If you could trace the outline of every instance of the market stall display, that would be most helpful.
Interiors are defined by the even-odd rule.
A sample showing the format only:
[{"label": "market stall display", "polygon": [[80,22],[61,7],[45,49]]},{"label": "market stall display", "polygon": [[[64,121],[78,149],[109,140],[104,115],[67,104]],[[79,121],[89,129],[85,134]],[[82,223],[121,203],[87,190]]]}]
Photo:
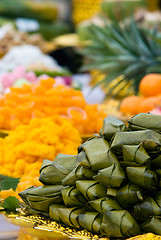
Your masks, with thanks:
[{"label": "market stall display", "polygon": [[[161,52],[160,11],[153,18],[146,6],[150,6],[150,1],[140,0],[67,0],[37,1],[15,0],[14,6],[11,0],[1,0],[0,6],[0,137],[0,211],[8,222],[18,225],[21,229],[20,234],[16,240],[27,240],[54,239],[69,240],[73,239],[82,240],[101,240],[118,239],[139,240],[161,240],[161,115]],[[157,4],[158,9],[159,0],[155,0],[153,6]],[[157,29],[153,26],[157,22]],[[62,33],[66,34],[55,38]]]},{"label": "market stall display", "polygon": [[[151,232],[157,234],[161,234],[160,230],[161,222],[159,217],[161,213],[160,194],[160,152],[161,142],[160,127],[161,117],[153,114],[140,114],[133,117],[129,120],[128,128],[122,121],[109,116],[105,119],[102,127],[98,135],[88,140],[83,144],[79,146],[77,155],[72,156],[66,155],[58,155],[53,163],[45,159],[40,169],[40,181],[45,185],[38,187],[31,187],[20,193],[21,198],[25,203],[30,212],[35,211],[65,225],[80,229],[85,229],[101,236],[114,237],[131,237],[142,233]],[[59,174],[57,169],[61,169],[65,174]],[[69,169],[70,165],[71,171],[64,171]]]}]

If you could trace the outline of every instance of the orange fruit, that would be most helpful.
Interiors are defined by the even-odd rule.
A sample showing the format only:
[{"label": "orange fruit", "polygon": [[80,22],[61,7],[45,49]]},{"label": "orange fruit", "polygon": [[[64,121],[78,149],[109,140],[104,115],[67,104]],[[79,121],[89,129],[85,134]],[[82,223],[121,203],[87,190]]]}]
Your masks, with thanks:
[{"label": "orange fruit", "polygon": [[158,96],[154,97],[150,97],[146,98],[143,100],[142,101],[140,104],[139,108],[139,112],[144,112],[144,113],[148,112],[152,110],[157,106],[160,106],[161,104],[161,96]]},{"label": "orange fruit", "polygon": [[138,111],[140,103],[143,99],[143,97],[141,96],[137,96],[131,95],[133,96],[129,96],[123,99],[123,101],[121,103],[120,107],[120,111],[123,113],[135,114],[139,113]]},{"label": "orange fruit", "polygon": [[149,74],[148,74],[144,76],[140,82],[139,87],[140,92],[143,96],[148,97],[152,96],[156,96],[160,94],[161,94],[161,74],[153,73]]}]

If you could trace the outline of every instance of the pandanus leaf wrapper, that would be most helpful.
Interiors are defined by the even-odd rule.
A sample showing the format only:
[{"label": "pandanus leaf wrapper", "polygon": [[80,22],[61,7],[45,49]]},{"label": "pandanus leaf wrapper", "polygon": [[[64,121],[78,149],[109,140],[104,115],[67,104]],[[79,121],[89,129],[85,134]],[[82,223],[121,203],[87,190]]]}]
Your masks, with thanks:
[{"label": "pandanus leaf wrapper", "polygon": [[155,190],[157,188],[158,184],[158,180],[157,176],[154,172],[150,170],[146,167],[142,166],[144,167],[127,167],[126,170],[128,178],[130,182],[131,183],[135,184],[146,189],[148,189]]},{"label": "pandanus leaf wrapper", "polygon": [[[161,178],[161,169],[155,169],[154,171],[158,177],[159,178]],[[159,184],[159,186],[160,186],[160,185]]]},{"label": "pandanus leaf wrapper", "polygon": [[79,225],[78,218],[79,214],[81,214],[83,210],[75,207],[68,208],[66,207],[61,207],[63,208],[58,208],[57,211],[60,219],[62,223],[63,223],[68,226],[80,228],[80,223]]},{"label": "pandanus leaf wrapper", "polygon": [[27,189],[20,193],[19,194],[23,201],[32,208],[41,211],[48,211],[49,206],[53,203],[62,203],[62,200],[61,191],[63,188],[63,186],[61,185],[49,185],[51,186],[46,186],[32,187]]},{"label": "pandanus leaf wrapper", "polygon": [[86,143],[88,144],[86,144],[82,147],[86,154],[90,164],[90,166],[93,171],[96,171],[105,167],[109,166],[108,158],[107,156],[107,152],[109,149],[109,144],[105,139],[96,137],[91,140]]},{"label": "pandanus leaf wrapper", "polygon": [[127,210],[115,210],[113,211],[106,211],[103,216],[103,221],[101,227],[102,230],[107,236],[112,237],[131,237],[137,235],[139,235],[141,232],[138,224],[132,216]]},{"label": "pandanus leaf wrapper", "polygon": [[150,157],[146,151],[142,146],[138,145],[123,145],[122,150],[123,154],[123,158],[126,163],[130,162],[131,163],[135,163],[141,165],[149,165],[150,161]]},{"label": "pandanus leaf wrapper", "polygon": [[78,189],[83,195],[87,200],[92,200],[106,196],[106,187],[100,183],[96,181],[92,180],[78,180],[80,181],[76,181],[76,186]]},{"label": "pandanus leaf wrapper", "polygon": [[57,210],[60,208],[64,208],[63,207],[65,208],[67,206],[60,204],[51,204],[49,207],[49,217],[53,220],[58,221],[56,222],[60,222],[62,220],[60,218]]},{"label": "pandanus leaf wrapper", "polygon": [[101,170],[99,170],[97,175],[93,177],[95,180],[101,183],[106,186],[115,187],[120,187],[120,186],[126,178],[126,175],[122,167],[118,164],[114,164],[110,166]]},{"label": "pandanus leaf wrapper", "polygon": [[80,207],[84,205],[87,201],[86,199],[75,186],[70,187],[72,186],[62,189],[61,193],[62,193],[63,200],[65,205],[69,207],[76,206],[80,206]]},{"label": "pandanus leaf wrapper", "polygon": [[85,142],[79,146],[78,147],[78,154],[82,151],[84,146],[88,144],[89,142],[90,141],[96,138],[94,137],[96,136],[94,136],[90,138]]},{"label": "pandanus leaf wrapper", "polygon": [[90,164],[86,154],[85,151],[83,151],[83,150],[79,152],[76,159],[76,164],[82,166],[89,168],[90,168]]},{"label": "pandanus leaf wrapper", "polygon": [[161,207],[161,191],[160,191],[156,193],[155,198],[156,201],[159,206]]},{"label": "pandanus leaf wrapper", "polygon": [[126,209],[130,207],[135,205],[137,203],[141,201],[143,201],[143,192],[141,188],[133,184],[129,184],[129,183],[119,188],[116,193],[115,197],[116,199],[122,207]]},{"label": "pandanus leaf wrapper", "polygon": [[151,165],[153,169],[161,169],[161,154],[155,158],[151,160]]},{"label": "pandanus leaf wrapper", "polygon": [[161,219],[160,219],[156,217],[153,217],[149,219],[148,220],[140,225],[140,227],[142,231],[142,232],[147,233],[152,232],[150,233],[154,233],[160,235],[161,235]]},{"label": "pandanus leaf wrapper", "polygon": [[108,197],[102,197],[104,198],[100,198],[92,201],[89,201],[89,203],[94,209],[103,214],[104,212],[108,210],[108,211],[117,210],[121,210],[122,208],[114,198]]},{"label": "pandanus leaf wrapper", "polygon": [[145,129],[151,129],[157,132],[161,132],[161,117],[160,115],[156,115],[149,113],[141,113],[139,114],[138,114],[134,116],[128,121],[129,125],[129,129],[132,130],[136,130],[134,131]]},{"label": "pandanus leaf wrapper", "polygon": [[54,162],[47,160],[44,161],[40,170],[40,179],[46,186],[37,187],[32,187],[19,194],[30,210],[48,216],[54,220],[71,227],[82,228],[104,236],[129,238],[142,233],[151,231],[156,234],[161,234],[161,149],[161,124],[160,118],[147,114],[141,114],[132,118],[129,122],[130,127],[127,130],[125,125],[119,120],[109,117],[104,120],[104,124],[99,135],[93,137],[78,147],[78,155],[73,156],[62,154],[58,155]]},{"label": "pandanus leaf wrapper", "polygon": [[155,215],[156,216],[157,216],[161,215],[161,209],[158,205],[156,201],[152,198],[148,197],[150,198],[145,199],[143,202],[139,203],[138,204],[134,206],[134,216],[139,220],[145,221],[146,220]]},{"label": "pandanus leaf wrapper", "polygon": [[102,136],[109,141],[110,141],[112,136],[117,132],[122,132],[127,131],[127,127],[126,127],[125,123],[120,120],[115,118],[116,117],[108,116],[104,119],[103,124],[103,125],[99,133],[100,133],[101,137]]},{"label": "pandanus leaf wrapper", "polygon": [[67,186],[68,185],[75,185],[75,182],[78,180],[93,179],[93,177],[95,174],[96,173],[89,168],[84,167],[79,165],[78,167],[77,167],[72,171],[62,180],[62,184]]},{"label": "pandanus leaf wrapper", "polygon": [[139,131],[123,132],[117,132],[113,137],[111,145],[111,149],[115,152],[119,154],[123,153],[122,152],[122,146],[125,145],[137,145],[141,143],[142,141],[147,140],[153,141],[159,144],[161,143],[161,135],[154,131],[150,130],[141,130],[143,131]]},{"label": "pandanus leaf wrapper", "polygon": [[78,218],[79,224],[80,224],[82,228],[89,230],[87,231],[92,231],[98,233],[100,232],[101,225],[102,221],[102,217],[100,216],[98,212],[87,212],[79,214]]},{"label": "pandanus leaf wrapper", "polygon": [[157,155],[155,154],[159,155],[158,154],[160,155],[161,149],[161,145],[158,140],[157,143],[154,139],[154,141],[150,140],[143,140],[141,143],[141,144],[146,151],[151,155]]},{"label": "pandanus leaf wrapper", "polygon": [[61,183],[65,176],[66,176],[75,168],[76,162],[76,156],[64,154],[58,154],[54,161],[54,162],[48,160],[44,160],[40,170],[40,176],[39,178],[40,182],[41,182],[46,185],[53,184],[61,184]]}]

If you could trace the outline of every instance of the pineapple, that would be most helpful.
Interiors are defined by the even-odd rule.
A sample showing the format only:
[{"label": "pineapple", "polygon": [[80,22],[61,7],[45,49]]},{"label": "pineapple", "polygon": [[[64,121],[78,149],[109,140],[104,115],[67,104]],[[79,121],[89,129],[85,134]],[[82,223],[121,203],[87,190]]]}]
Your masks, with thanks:
[{"label": "pineapple", "polygon": [[[119,23],[114,20],[110,22],[106,19],[104,19],[104,27],[100,26],[92,25],[88,27],[90,35],[90,43],[82,50],[82,54],[88,58],[89,62],[85,67],[84,65],[83,70],[90,70],[94,69],[99,71],[103,74],[105,74],[105,76],[101,81],[97,82],[105,87],[107,95],[117,96],[119,92],[125,89],[130,95],[133,90],[136,94],[138,91],[139,83],[143,76],[149,73],[154,72],[161,73],[161,46],[158,40],[158,32],[149,30],[139,27],[135,20],[132,17],[124,22],[124,23],[120,22]],[[128,89],[126,88],[128,83]]]}]

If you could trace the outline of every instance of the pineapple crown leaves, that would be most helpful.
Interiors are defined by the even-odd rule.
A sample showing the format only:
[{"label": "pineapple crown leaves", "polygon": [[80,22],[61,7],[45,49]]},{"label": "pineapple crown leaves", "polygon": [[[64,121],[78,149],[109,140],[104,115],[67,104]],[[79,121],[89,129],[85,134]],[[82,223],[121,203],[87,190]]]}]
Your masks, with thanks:
[{"label": "pineapple crown leaves", "polygon": [[[114,21],[109,22],[104,19],[104,26],[102,27],[94,25],[89,26],[90,40],[90,44],[85,47],[82,51],[82,54],[88,58],[90,62],[83,67],[83,70],[87,70],[96,69],[100,71],[105,74],[105,78],[96,85],[102,84],[107,87],[108,91],[107,95],[111,95],[113,91],[117,86],[118,90],[114,92],[116,96],[127,84],[127,82],[132,81],[132,86],[136,94],[138,91],[139,83],[142,77],[148,73],[153,72],[161,72],[161,47],[157,40],[157,30],[152,31],[148,34],[146,29],[139,27],[135,21],[134,18],[130,18],[125,24]],[[115,78],[119,78],[115,85],[109,90],[108,86]]]}]

